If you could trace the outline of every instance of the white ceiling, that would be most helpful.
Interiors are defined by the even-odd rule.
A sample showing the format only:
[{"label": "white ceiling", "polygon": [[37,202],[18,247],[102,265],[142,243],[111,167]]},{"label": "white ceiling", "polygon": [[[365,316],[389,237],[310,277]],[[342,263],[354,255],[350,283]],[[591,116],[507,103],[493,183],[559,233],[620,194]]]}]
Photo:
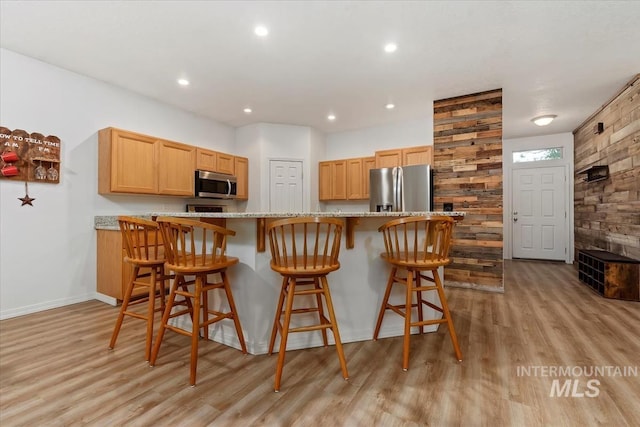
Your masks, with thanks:
[{"label": "white ceiling", "polygon": [[[339,1],[8,1],[0,1],[0,43],[2,47],[90,77],[105,81],[233,126],[264,122],[310,126],[329,133],[413,120],[432,116],[432,101],[497,88],[503,89],[505,139],[572,131],[627,83],[640,69],[640,2],[522,1],[412,1]],[[544,129],[534,126],[529,119],[541,114],[558,114],[558,119]],[[271,32],[264,40],[254,36],[253,29],[256,24],[265,24]],[[381,47],[390,40],[399,44],[395,54],[386,54]],[[187,77],[192,84],[185,88],[176,85],[177,77]],[[389,112],[383,106],[392,101],[397,107]],[[338,116],[334,123],[327,120],[329,112]],[[242,111],[247,105],[254,110],[249,116]]]}]

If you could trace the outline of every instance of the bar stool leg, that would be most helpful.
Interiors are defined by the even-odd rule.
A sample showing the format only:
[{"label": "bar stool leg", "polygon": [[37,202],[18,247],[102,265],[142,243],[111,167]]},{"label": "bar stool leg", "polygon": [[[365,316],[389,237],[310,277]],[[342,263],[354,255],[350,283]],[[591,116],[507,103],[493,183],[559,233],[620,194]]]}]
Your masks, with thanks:
[{"label": "bar stool leg", "polygon": [[286,347],[293,305],[293,301],[295,294],[296,279],[291,277],[288,281],[288,285],[286,291],[286,301],[285,316],[281,331],[281,339],[279,352],[277,362],[274,386],[274,391],[279,392],[286,350]]},{"label": "bar stool leg", "polygon": [[336,348],[340,362],[343,377],[346,381],[349,377],[346,364],[346,360],[344,354],[339,332],[338,327],[337,320],[335,315],[329,288],[326,276],[322,276],[320,279],[321,281],[330,320],[332,326],[332,330],[334,337]]},{"label": "bar stool leg", "polygon": [[147,316],[146,340],[145,343],[145,360],[149,362],[150,358],[153,332],[153,326],[155,314],[156,281],[157,280],[156,269],[155,267],[151,268],[151,273],[149,286],[148,293]]},{"label": "bar stool leg", "polygon": [[176,296],[176,291],[178,287],[182,284],[184,280],[182,276],[176,275],[175,279],[170,292],[162,318],[156,340],[153,346],[149,363],[150,366],[154,366],[159,352],[159,350],[166,328]]},{"label": "bar stool leg", "polygon": [[191,346],[190,369],[190,386],[195,386],[196,382],[197,362],[200,324],[200,315],[203,277],[198,275],[195,282],[195,288],[193,296],[193,318],[192,323]]},{"label": "bar stool leg", "polygon": [[119,314],[112,335],[109,346],[109,350],[114,348],[124,319],[125,313],[128,307],[132,293],[134,285],[133,284],[139,273],[140,267],[136,266],[133,270],[129,283],[125,292],[124,298],[120,308]]},{"label": "bar stool leg", "polygon": [[220,272],[224,286],[224,290],[229,304],[230,310],[232,314],[235,327],[241,347],[243,354],[247,354],[246,344],[244,338],[242,329],[240,323],[234,299],[231,290],[229,281],[225,271]]},{"label": "bar stool leg", "polygon": [[[323,306],[321,294],[316,292],[316,301],[317,305],[320,324],[326,324],[326,319]],[[321,331],[323,339],[324,347],[328,347],[328,338],[326,329],[322,329]],[[314,288],[317,290],[322,290],[322,287],[320,285],[319,278],[313,278],[314,284]]]},{"label": "bar stool leg", "polygon": [[[423,306],[422,291],[418,290],[417,289],[416,294],[418,314],[418,318],[419,322],[423,322]],[[421,285],[421,272],[416,270],[415,275],[416,286],[418,289]],[[424,325],[421,324],[419,327],[419,334],[424,334]]]},{"label": "bar stool leg", "polygon": [[274,321],[268,350],[268,354],[271,355],[273,352],[275,341],[277,335],[278,327],[282,314],[282,310],[284,302],[285,297],[285,293],[289,278],[285,276],[282,281],[281,290],[279,297],[278,304],[276,309]]},{"label": "bar stool leg", "polygon": [[413,285],[413,271],[407,269],[406,288],[405,315],[403,347],[403,362],[402,367],[403,371],[408,371],[409,357],[411,326],[412,303]]},{"label": "bar stool leg", "polygon": [[443,287],[437,270],[433,270],[433,274],[437,289],[438,294],[440,299],[443,311],[443,314],[447,321],[447,324],[454,349],[455,354],[458,361],[462,363],[462,355],[459,346],[454,326],[452,321]]},{"label": "bar stool leg", "polygon": [[395,275],[397,271],[397,267],[393,267],[389,276],[386,289],[385,294],[383,298],[379,314],[376,326],[374,333],[373,340],[377,340],[383,319],[385,313],[388,305],[388,301],[393,284],[395,281]]}]

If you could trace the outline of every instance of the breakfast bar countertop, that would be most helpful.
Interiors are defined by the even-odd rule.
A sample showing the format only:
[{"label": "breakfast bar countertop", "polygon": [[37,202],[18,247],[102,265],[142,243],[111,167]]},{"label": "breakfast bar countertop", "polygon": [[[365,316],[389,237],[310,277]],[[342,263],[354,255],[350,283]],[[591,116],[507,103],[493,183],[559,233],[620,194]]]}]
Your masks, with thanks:
[{"label": "breakfast bar countertop", "polygon": [[[277,218],[300,217],[312,216],[321,217],[352,218],[360,218],[399,217],[433,215],[439,215],[450,216],[460,218],[464,217],[466,213],[458,211],[427,211],[405,212],[372,212],[366,211],[356,212],[334,211],[328,211],[324,212],[224,212],[220,213],[198,212],[154,212],[139,214],[127,214],[133,216],[149,218],[156,216],[168,216],[181,217],[204,218],[244,219],[267,218]],[[118,230],[117,215],[94,216],[94,221],[95,229],[108,230]]]}]

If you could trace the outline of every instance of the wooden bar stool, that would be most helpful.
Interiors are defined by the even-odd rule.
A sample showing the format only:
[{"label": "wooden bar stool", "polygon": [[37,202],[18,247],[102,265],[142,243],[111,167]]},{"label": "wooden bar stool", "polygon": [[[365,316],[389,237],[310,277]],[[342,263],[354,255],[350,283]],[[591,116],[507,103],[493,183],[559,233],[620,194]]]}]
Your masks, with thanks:
[{"label": "wooden bar stool", "polygon": [[[118,220],[125,252],[124,261],[132,265],[133,269],[130,279],[126,288],[124,297],[110,342],[109,349],[114,349],[125,315],[146,321],[146,335],[145,360],[150,361],[154,319],[154,311],[163,311],[165,306],[165,282],[168,278],[165,274],[164,266],[165,262],[163,244],[157,222],[126,216],[119,216]],[[146,313],[142,313],[128,309],[140,303],[147,303]],[[160,305],[158,309],[154,308],[156,298],[160,298]],[[141,298],[134,298],[141,295],[146,295]]]},{"label": "wooden bar stool", "polygon": [[[274,390],[278,392],[280,388],[288,335],[297,332],[321,331],[324,345],[328,346],[326,329],[332,330],[344,380],[349,378],[329,288],[326,276],[331,272],[341,268],[338,259],[343,224],[340,220],[332,218],[319,218],[299,217],[274,221],[268,228],[271,253],[271,268],[283,276],[283,280],[269,345],[269,354],[273,353],[277,332],[281,335],[280,346],[276,369]],[[296,327],[291,327],[292,314],[318,313],[318,324]],[[294,306],[294,297],[303,295],[315,297],[308,307]],[[323,296],[326,307],[327,319],[323,305]]]},{"label": "wooden bar stool", "polygon": [[[176,277],[172,286],[151,356],[150,365],[154,367],[166,328],[191,338],[190,384],[195,387],[196,379],[199,333],[200,329],[204,329],[204,338],[209,339],[209,325],[230,318],[234,323],[242,353],[246,353],[246,345],[226,272],[228,267],[238,263],[238,258],[226,256],[227,236],[235,235],[234,231],[212,224],[199,221],[180,218],[158,217],[157,221],[160,226],[165,244],[167,261],[166,268],[174,272]],[[230,308],[226,312],[210,309],[208,299],[208,292],[215,289],[223,289]],[[169,324],[169,319],[180,316],[189,313],[192,319],[192,330],[188,331]],[[177,295],[183,297],[186,302],[192,302],[185,307],[172,313],[172,309],[180,303],[176,299]],[[220,282],[209,282],[209,275],[220,274]],[[194,276],[193,280],[187,281],[184,276]]]},{"label": "wooden bar stool", "polygon": [[[377,340],[385,311],[390,310],[404,317],[403,370],[407,371],[409,363],[409,345],[412,326],[418,326],[421,334],[425,325],[447,323],[456,358],[462,362],[462,357],[440,277],[437,268],[450,264],[449,251],[454,220],[446,216],[428,216],[394,219],[381,226],[378,230],[383,233],[386,252],[380,255],[384,260],[391,264],[392,268],[379,314],[373,338]],[[394,283],[405,285],[405,304],[390,305],[389,298]],[[423,305],[443,313],[443,319],[423,320]],[[436,290],[440,300],[441,307],[423,299],[422,292]],[[417,307],[417,320],[412,322],[412,310]],[[399,270],[406,270],[406,278],[397,276]],[[422,280],[434,283],[434,285],[424,286]],[[431,272],[432,277],[424,275],[427,270]],[[414,292],[416,296],[416,303],[412,303]]]}]

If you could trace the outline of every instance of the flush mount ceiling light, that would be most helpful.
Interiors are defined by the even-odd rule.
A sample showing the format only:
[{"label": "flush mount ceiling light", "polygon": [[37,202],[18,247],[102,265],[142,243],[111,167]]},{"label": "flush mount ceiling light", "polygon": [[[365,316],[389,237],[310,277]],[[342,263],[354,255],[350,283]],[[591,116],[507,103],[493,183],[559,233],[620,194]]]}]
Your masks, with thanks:
[{"label": "flush mount ceiling light", "polygon": [[551,123],[557,116],[558,115],[544,115],[542,116],[536,117],[531,120],[532,122],[538,126],[545,126]]},{"label": "flush mount ceiling light", "polygon": [[257,36],[262,37],[264,37],[268,35],[269,34],[269,30],[264,26],[259,25],[261,26],[255,26],[254,32]]},{"label": "flush mount ceiling light", "polygon": [[190,84],[189,80],[188,80],[184,78],[181,78],[177,80],[177,83],[182,86],[188,86]]},{"label": "flush mount ceiling light", "polygon": [[395,105],[392,103],[387,103],[385,106],[386,109],[390,110],[395,108]]},{"label": "flush mount ceiling light", "polygon": [[248,108],[244,108],[243,111],[248,114],[252,113],[252,109],[247,107]]},{"label": "flush mount ceiling light", "polygon": [[336,117],[334,114],[329,114],[327,117],[328,120],[333,121],[337,118]]},{"label": "flush mount ceiling light", "polygon": [[391,53],[396,51],[397,49],[397,45],[394,43],[387,43],[384,47],[384,51],[388,53]]}]

